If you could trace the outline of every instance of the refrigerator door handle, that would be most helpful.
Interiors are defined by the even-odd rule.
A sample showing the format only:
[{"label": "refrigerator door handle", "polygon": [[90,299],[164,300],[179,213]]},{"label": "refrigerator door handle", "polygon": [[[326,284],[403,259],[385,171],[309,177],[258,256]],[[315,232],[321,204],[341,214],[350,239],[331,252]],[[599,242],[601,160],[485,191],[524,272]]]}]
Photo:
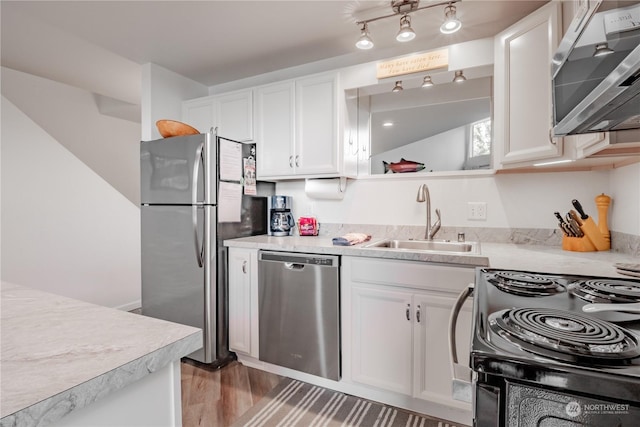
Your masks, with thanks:
[{"label": "refrigerator door handle", "polygon": [[197,147],[194,163],[192,181],[192,219],[194,234],[194,239],[196,255],[196,259],[199,267],[203,267],[203,260],[204,242],[200,243],[198,228],[198,192],[198,178],[200,163],[204,164],[203,153],[204,143],[202,143]]}]

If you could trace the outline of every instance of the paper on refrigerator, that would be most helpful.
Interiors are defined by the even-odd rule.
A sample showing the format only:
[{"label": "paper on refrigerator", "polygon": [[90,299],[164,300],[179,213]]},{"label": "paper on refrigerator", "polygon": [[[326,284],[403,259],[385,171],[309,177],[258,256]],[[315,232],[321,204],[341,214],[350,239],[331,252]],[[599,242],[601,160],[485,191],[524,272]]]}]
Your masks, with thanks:
[{"label": "paper on refrigerator", "polygon": [[241,218],[242,190],[242,184],[237,183],[220,181],[218,191],[218,222],[240,222]]}]

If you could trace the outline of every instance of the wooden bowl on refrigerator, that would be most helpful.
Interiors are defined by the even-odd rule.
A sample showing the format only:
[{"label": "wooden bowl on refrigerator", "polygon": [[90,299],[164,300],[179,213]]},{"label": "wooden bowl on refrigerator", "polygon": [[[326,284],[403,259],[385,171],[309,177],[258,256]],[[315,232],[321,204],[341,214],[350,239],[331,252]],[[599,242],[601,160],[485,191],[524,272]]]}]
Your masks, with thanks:
[{"label": "wooden bowl on refrigerator", "polygon": [[200,132],[196,129],[184,123],[178,121],[170,120],[159,120],[155,123],[162,137],[166,138],[170,137],[179,136],[199,134]]}]

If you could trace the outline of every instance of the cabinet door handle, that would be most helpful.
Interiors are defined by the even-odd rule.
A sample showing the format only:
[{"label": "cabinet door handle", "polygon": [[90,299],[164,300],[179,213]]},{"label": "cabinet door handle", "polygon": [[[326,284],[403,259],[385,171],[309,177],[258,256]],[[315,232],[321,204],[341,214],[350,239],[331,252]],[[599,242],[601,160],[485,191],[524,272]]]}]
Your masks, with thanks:
[{"label": "cabinet door handle", "polygon": [[299,155],[296,155],[295,158],[295,166],[297,167],[301,166],[299,164]]},{"label": "cabinet door handle", "polygon": [[409,322],[411,320],[410,313],[411,309],[411,305],[409,304],[407,304],[406,313],[406,318]]},{"label": "cabinet door handle", "polygon": [[242,270],[243,274],[246,274],[247,272],[247,261],[243,261],[242,266]]},{"label": "cabinet door handle", "polygon": [[421,321],[421,306],[419,305],[417,306],[416,317],[417,323],[420,323]]},{"label": "cabinet door handle", "polygon": [[289,162],[290,168],[293,168],[293,156],[289,156]]}]

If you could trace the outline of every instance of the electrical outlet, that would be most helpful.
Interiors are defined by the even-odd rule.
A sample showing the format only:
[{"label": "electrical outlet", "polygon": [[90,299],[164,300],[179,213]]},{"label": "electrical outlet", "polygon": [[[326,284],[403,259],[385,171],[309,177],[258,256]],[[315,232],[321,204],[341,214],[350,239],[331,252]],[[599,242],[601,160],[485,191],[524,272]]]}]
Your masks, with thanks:
[{"label": "electrical outlet", "polygon": [[487,220],[487,206],[486,202],[468,202],[468,220]]}]

